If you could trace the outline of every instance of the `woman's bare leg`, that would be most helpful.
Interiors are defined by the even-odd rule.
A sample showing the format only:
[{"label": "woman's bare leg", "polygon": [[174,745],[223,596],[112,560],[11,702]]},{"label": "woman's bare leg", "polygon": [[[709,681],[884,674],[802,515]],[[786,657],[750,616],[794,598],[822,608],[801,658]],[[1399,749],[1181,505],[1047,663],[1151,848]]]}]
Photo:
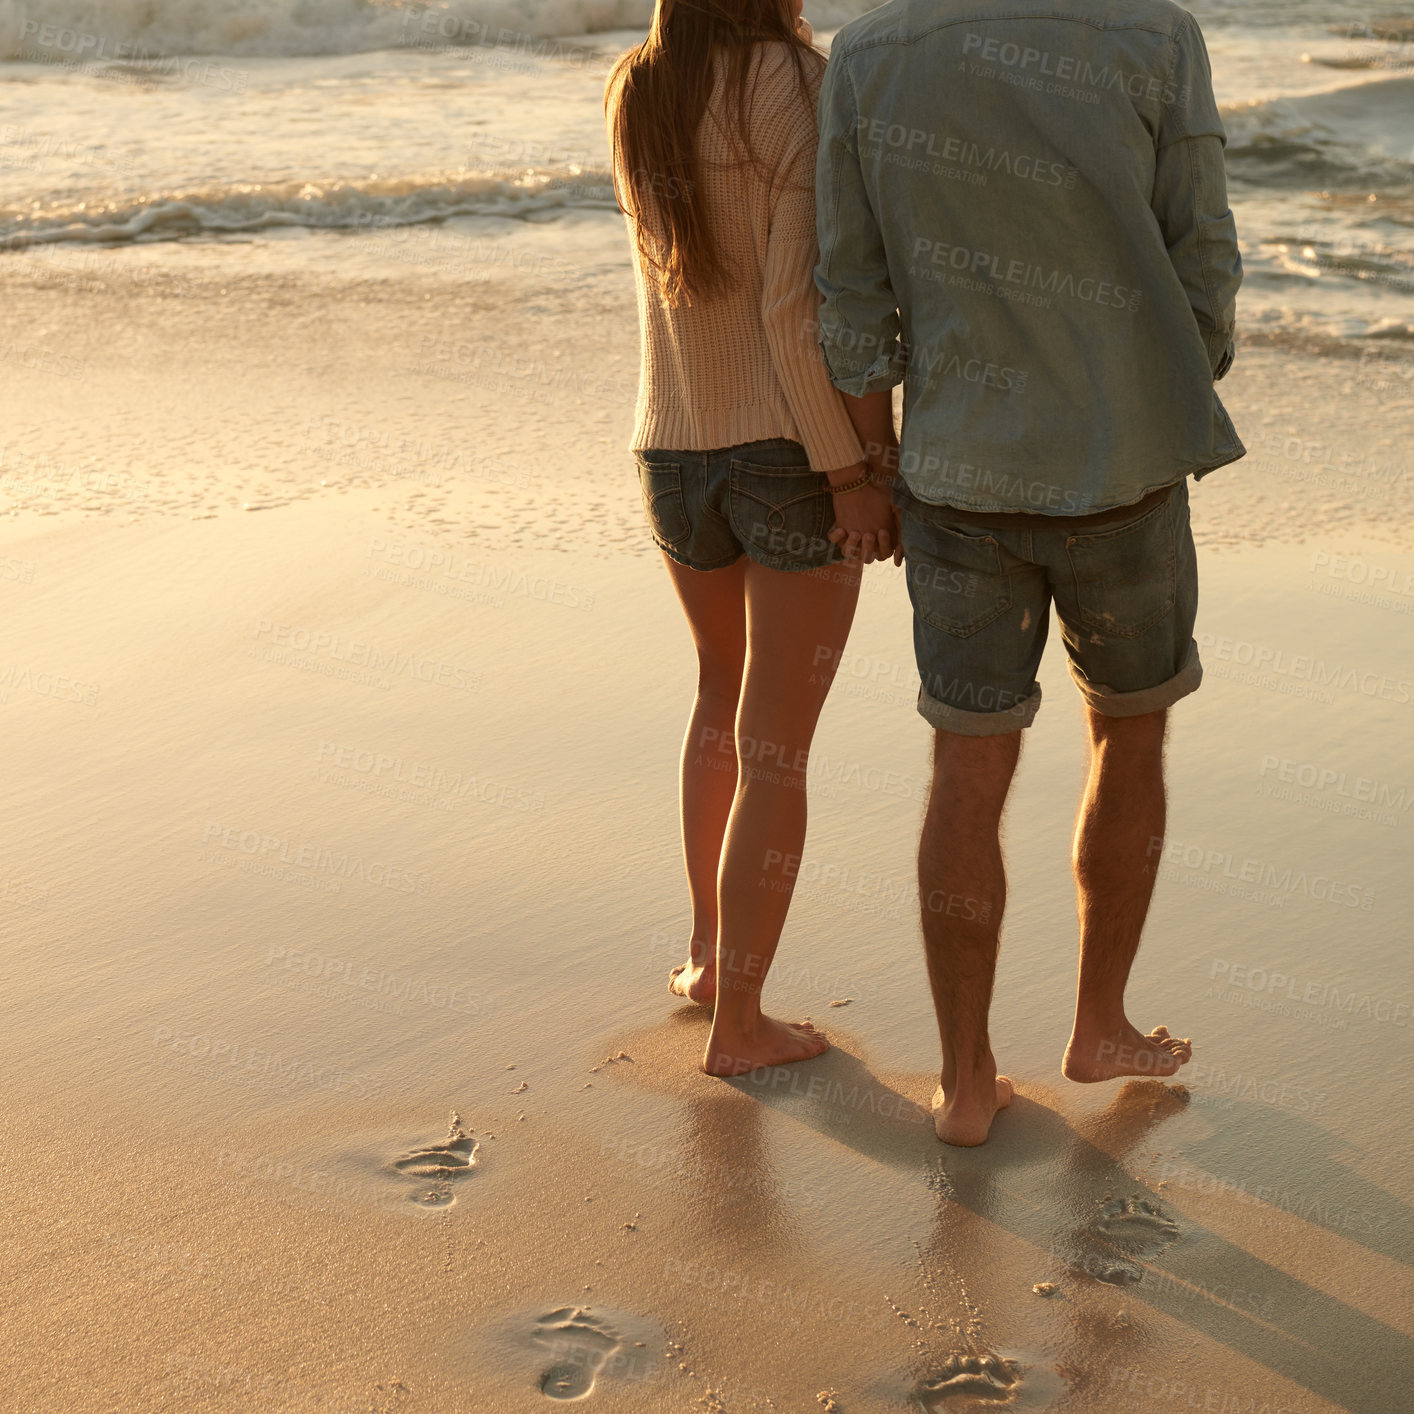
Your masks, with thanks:
[{"label": "woman's bare leg", "polygon": [[698,686],[682,750],[680,781],[682,843],[692,915],[688,962],[672,970],[670,990],[693,1001],[710,1005],[716,996],[717,883],[723,838],[737,787],[738,766],[735,745],[735,727],[746,651],[745,560],[720,570],[705,572],[685,568],[664,554],[664,560],[688,621],[698,658]]},{"label": "woman's bare leg", "polygon": [[807,1023],[793,1026],[763,1015],[759,998],[787,916],[806,833],[808,757],[814,733],[853,619],[859,588],[860,566],[839,564],[815,572],[791,573],[769,570],[752,562],[745,569],[747,656],[736,729],[740,770],[722,852],[718,888],[717,1002],[703,1069],[717,1075],[742,1074],[754,1068],[810,1058],[826,1049],[829,1043]]}]

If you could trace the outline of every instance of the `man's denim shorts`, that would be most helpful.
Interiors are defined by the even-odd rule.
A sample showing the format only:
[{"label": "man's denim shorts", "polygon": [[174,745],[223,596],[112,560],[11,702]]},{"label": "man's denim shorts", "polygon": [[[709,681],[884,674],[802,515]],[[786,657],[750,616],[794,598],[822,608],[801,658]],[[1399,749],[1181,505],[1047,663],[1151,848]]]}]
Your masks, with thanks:
[{"label": "man's denim shorts", "polygon": [[1036,675],[1048,637],[1051,601],[1055,603],[1073,678],[1090,708],[1105,716],[1126,717],[1161,711],[1198,688],[1203,674],[1193,633],[1199,593],[1186,481],[1139,504],[1134,515],[1080,526],[1059,517],[1024,516],[1024,528],[1006,529],[1006,516],[963,515],[917,500],[899,477],[894,496],[901,513],[917,662],[922,682],[918,710],[933,727],[970,737],[1003,734],[1031,726],[1043,696]]},{"label": "man's denim shorts", "polygon": [[840,551],[825,537],[836,521],[827,476],[811,469],[803,447],[787,439],[771,439],[714,451],[643,450],[635,453],[647,518],[655,543],[675,562],[703,572],[733,565],[744,553],[768,569],[802,572],[840,561]]}]

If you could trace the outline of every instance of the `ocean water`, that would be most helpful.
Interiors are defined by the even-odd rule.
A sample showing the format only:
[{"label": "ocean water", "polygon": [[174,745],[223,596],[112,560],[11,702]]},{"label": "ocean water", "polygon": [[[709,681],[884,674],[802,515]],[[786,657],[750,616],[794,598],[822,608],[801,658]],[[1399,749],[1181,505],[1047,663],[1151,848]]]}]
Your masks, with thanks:
[{"label": "ocean water", "polygon": [[[289,237],[303,230],[377,234],[374,250],[412,264],[446,232],[488,215],[546,222],[572,207],[615,221],[601,117],[601,89],[612,59],[643,32],[650,0],[445,0],[429,6],[364,0],[0,0],[0,259],[79,269],[107,244],[238,239],[253,246],[251,261],[290,259]],[[1401,350],[1414,336],[1414,5],[1375,12],[1351,0],[1205,0],[1194,9],[1205,26],[1230,137],[1232,193],[1249,272],[1242,322],[1249,338],[1331,349]],[[826,0],[807,7],[822,39],[864,4]]]}]

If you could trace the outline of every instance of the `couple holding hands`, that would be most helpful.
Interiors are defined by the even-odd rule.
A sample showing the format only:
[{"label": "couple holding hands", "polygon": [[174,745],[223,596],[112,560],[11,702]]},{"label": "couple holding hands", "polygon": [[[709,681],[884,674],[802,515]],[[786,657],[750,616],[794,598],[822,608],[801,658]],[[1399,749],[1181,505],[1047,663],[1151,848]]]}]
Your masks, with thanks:
[{"label": "couple holding hands", "polygon": [[[1167,710],[1202,681],[1196,644],[1197,574],[1187,483],[1245,454],[1213,385],[1231,366],[1241,261],[1226,192],[1223,133],[1203,38],[1191,14],[1166,0],[891,0],[841,30],[825,63],[795,0],[658,0],[649,38],[618,61],[605,99],[617,189],[635,256],[643,361],[633,444],[649,524],[687,618],[700,665],[681,769],[682,838],[693,919],[688,961],[671,976],[672,991],[715,1009],[702,1068],[718,1076],[813,1058],[829,1046],[821,1032],[765,1015],[760,996],[785,920],[806,831],[809,746],[853,619],[863,566],[883,560],[906,568],[921,689],[917,709],[934,730],[933,775],[918,857],[920,900],[977,900],[969,909],[922,906],[922,935],[943,1053],[934,1117],[942,1141],[979,1145],[1013,1093],[992,1052],[987,1025],[1007,889],[999,826],[1023,739],[1042,701],[1036,677],[1054,609],[1088,722],[1092,761],[1073,840],[1080,941],[1076,1011],[1062,1070],[1074,1082],[1173,1075],[1192,1053],[1188,1041],[1129,1022],[1124,994],[1154,888],[1165,826],[1164,748]],[[893,388],[903,384],[902,433],[895,432]],[[772,770],[751,765],[767,743]]]}]

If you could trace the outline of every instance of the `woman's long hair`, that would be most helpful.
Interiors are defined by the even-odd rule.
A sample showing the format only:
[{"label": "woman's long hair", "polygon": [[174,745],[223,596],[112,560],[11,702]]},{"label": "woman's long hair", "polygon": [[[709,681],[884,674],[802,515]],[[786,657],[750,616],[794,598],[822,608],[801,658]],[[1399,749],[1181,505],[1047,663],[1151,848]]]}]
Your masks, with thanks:
[{"label": "woman's long hair", "polygon": [[696,137],[716,84],[718,54],[725,64],[725,91],[732,102],[723,117],[746,163],[757,161],[747,134],[755,48],[764,41],[787,44],[798,74],[803,103],[810,105],[810,78],[817,75],[824,59],[796,30],[786,0],[657,0],[652,26],[644,42],[621,58],[609,78],[605,99],[616,172],[615,185],[620,208],[633,220],[640,254],[670,305],[684,305],[718,292],[729,279],[706,211],[696,152]]}]

